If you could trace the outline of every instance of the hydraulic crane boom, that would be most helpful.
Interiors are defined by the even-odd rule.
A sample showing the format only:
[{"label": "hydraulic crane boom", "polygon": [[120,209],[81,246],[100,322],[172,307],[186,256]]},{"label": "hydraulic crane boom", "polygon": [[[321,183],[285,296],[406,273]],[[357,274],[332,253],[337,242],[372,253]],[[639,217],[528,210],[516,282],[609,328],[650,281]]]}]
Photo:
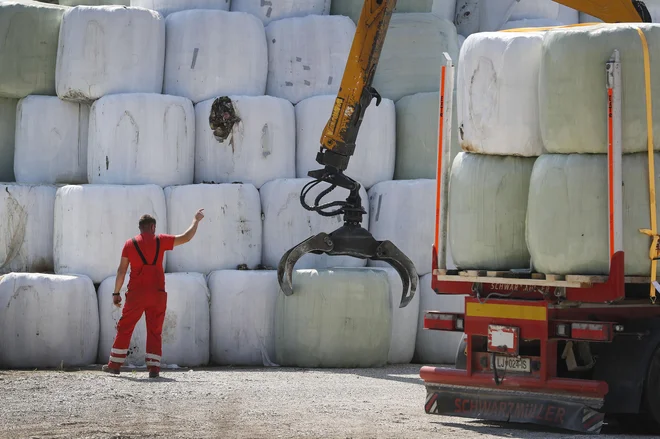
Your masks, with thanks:
[{"label": "hydraulic crane boom", "polygon": [[[382,98],[372,86],[373,79],[396,0],[365,0],[362,9],[340,87],[329,119],[322,133],[320,150],[315,160],[325,168],[311,171],[307,174],[314,179],[302,189],[300,200],[304,208],[324,216],[344,215],[344,225],[331,233],[321,233],[311,237],[286,252],[278,264],[278,280],[283,292],[287,295],[293,294],[292,277],[295,263],[307,253],[335,255],[346,255],[363,259],[383,260],[393,266],[401,276],[403,287],[401,307],[406,306],[416,293],[418,280],[417,272],[411,260],[390,241],[378,241],[360,224],[365,213],[359,192],[361,184],[344,174],[356,147],[355,143],[366,110],[374,97],[378,106]],[[638,0],[553,0],[559,3],[596,17],[606,22],[651,22],[651,17],[644,3]],[[346,201],[320,205],[320,200],[338,186],[350,191]],[[313,207],[307,204],[304,199],[311,189],[323,181],[331,186],[316,197]],[[326,210],[335,207],[332,211]]]}]

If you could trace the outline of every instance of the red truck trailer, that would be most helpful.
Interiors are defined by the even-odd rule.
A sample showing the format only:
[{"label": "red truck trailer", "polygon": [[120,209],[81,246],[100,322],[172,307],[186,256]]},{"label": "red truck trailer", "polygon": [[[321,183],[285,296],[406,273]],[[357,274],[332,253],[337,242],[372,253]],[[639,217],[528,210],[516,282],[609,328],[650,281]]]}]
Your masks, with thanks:
[{"label": "red truck trailer", "polygon": [[660,433],[660,308],[656,306],[654,286],[658,237],[656,229],[652,123],[648,50],[645,50],[647,118],[649,129],[649,172],[651,229],[639,231],[650,235],[651,277],[625,277],[622,219],[622,181],[621,112],[622,108],[621,61],[617,50],[603,67],[607,80],[608,107],[603,109],[603,116],[608,118],[608,183],[610,272],[606,276],[558,275],[528,271],[501,271],[453,270],[446,267],[446,229],[449,147],[453,81],[454,76],[452,60],[447,55],[441,76],[436,214],[436,237],[433,249],[432,289],[437,293],[466,295],[462,314],[432,310],[425,313],[424,330],[462,332],[464,336],[458,351],[454,368],[423,366],[420,373],[427,391],[425,411],[429,413],[489,420],[539,424],[587,433],[600,433],[606,415],[617,415],[645,423]]}]

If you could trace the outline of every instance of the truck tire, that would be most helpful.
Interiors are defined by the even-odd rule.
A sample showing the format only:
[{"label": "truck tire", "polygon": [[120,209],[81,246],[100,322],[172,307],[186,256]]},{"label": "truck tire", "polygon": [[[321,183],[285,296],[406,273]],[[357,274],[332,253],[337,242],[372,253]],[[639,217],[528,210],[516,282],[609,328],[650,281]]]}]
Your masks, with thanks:
[{"label": "truck tire", "polygon": [[458,346],[456,355],[455,366],[456,369],[467,370],[467,335],[463,333],[463,336]]},{"label": "truck tire", "polygon": [[656,434],[660,433],[660,348],[656,348],[649,363],[644,388],[642,400],[642,409],[645,413],[645,417],[647,422],[643,422],[644,429],[648,431]]}]

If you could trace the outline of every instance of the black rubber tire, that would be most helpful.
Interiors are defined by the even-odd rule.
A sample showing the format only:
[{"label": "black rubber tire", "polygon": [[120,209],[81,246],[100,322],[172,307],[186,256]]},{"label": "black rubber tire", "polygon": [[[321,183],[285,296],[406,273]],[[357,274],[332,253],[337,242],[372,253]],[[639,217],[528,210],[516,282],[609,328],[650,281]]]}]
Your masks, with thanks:
[{"label": "black rubber tire", "polygon": [[638,418],[639,426],[649,433],[660,434],[660,347],[657,347],[650,360],[644,385],[641,407],[642,412]]},{"label": "black rubber tire", "polygon": [[467,368],[467,356],[466,352],[467,346],[467,335],[463,334],[461,341],[458,346],[456,355],[455,364],[455,369],[466,370]]}]

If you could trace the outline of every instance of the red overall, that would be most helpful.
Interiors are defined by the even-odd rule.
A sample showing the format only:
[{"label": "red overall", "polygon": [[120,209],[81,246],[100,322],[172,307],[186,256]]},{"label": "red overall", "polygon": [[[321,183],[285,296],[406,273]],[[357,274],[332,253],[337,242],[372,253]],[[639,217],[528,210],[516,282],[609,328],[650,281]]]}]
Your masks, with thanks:
[{"label": "red overall", "polygon": [[[167,296],[165,289],[165,277],[162,265],[162,259],[164,252],[173,248],[174,240],[174,235],[157,235],[141,234],[126,242],[121,256],[129,259],[130,267],[130,276],[122,314],[117,325],[117,332],[110,355],[108,366],[117,370],[125,362],[134,327],[145,313],[147,334],[145,362],[150,371],[160,371],[160,364],[162,352],[162,329],[166,310]],[[148,260],[146,255],[153,255]]]}]

